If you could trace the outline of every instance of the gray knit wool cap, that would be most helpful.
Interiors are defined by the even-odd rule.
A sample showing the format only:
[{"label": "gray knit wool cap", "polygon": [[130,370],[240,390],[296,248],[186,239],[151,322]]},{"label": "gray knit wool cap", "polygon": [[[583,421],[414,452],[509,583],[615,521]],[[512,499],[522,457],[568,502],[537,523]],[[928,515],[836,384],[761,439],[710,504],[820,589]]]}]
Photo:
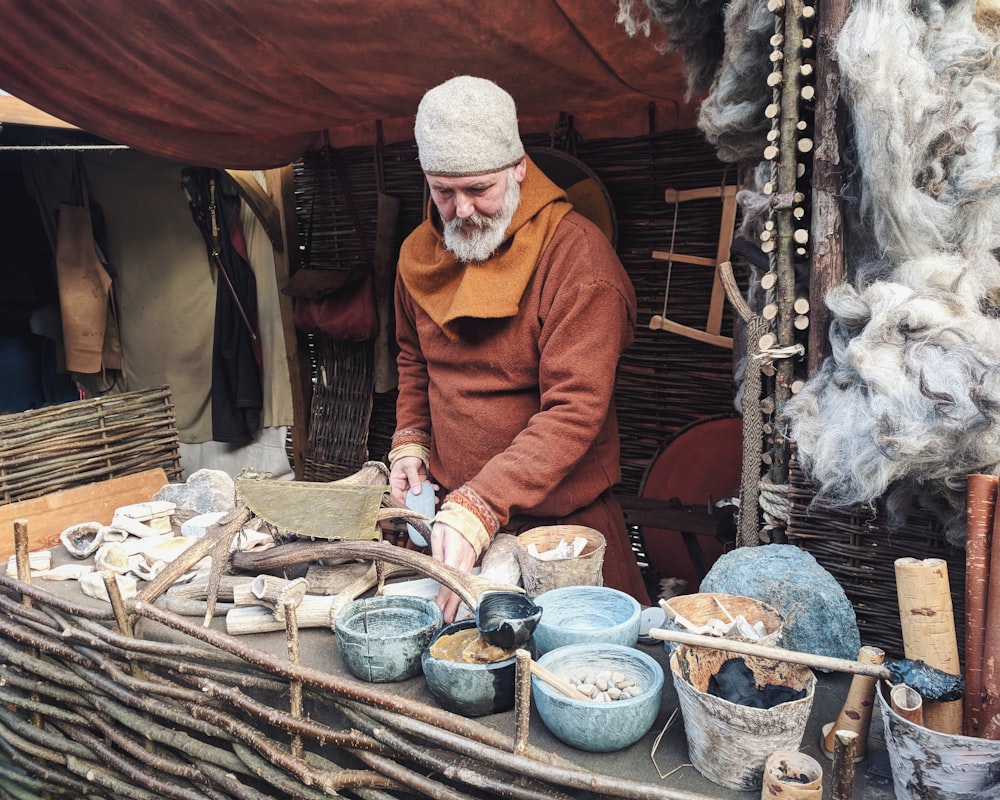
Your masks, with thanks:
[{"label": "gray knit wool cap", "polygon": [[471,176],[498,172],[518,163],[526,155],[518,131],[515,103],[510,94],[489,80],[470,76],[457,76],[428,91],[419,104],[414,128],[421,167],[424,173],[439,176]]}]

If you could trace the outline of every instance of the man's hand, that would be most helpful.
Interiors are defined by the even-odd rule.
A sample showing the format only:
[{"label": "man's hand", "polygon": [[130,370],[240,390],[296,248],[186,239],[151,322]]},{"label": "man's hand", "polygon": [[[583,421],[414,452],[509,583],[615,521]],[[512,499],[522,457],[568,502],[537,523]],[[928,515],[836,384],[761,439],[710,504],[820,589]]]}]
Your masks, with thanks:
[{"label": "man's hand", "polygon": [[[432,525],[431,545],[433,557],[445,564],[465,572],[471,572],[477,559],[475,548],[458,530],[444,523],[437,522]],[[461,598],[442,585],[436,600],[438,606],[442,611],[444,620],[447,624],[453,621],[461,602]]]},{"label": "man's hand", "polygon": [[427,480],[427,471],[423,461],[418,456],[405,456],[398,459],[392,464],[389,479],[392,496],[401,502],[405,502],[407,492],[412,488],[414,494],[421,494],[423,480]]}]

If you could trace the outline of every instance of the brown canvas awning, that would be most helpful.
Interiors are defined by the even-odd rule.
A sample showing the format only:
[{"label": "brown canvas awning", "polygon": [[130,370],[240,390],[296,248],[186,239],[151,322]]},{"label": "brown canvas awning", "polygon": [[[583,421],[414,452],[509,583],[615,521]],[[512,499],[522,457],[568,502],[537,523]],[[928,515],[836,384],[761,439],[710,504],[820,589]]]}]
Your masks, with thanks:
[{"label": "brown canvas awning", "polygon": [[492,78],[515,96],[524,132],[550,132],[563,112],[573,115],[576,129],[587,138],[640,135],[650,130],[691,126],[694,112],[684,101],[685,86],[677,57],[662,55],[655,47],[664,34],[654,26],[654,38],[630,37],[616,21],[617,4],[611,0],[497,0],[478,4],[462,0],[219,0],[136,2],[129,0],[47,0],[43,4],[0,0],[0,87],[29,104],[101,137],[158,155],[198,164],[239,168],[262,168],[286,163],[323,144],[325,131],[335,148],[375,142],[375,121],[381,121],[386,142],[412,139],[412,118],[423,91],[457,73]]}]

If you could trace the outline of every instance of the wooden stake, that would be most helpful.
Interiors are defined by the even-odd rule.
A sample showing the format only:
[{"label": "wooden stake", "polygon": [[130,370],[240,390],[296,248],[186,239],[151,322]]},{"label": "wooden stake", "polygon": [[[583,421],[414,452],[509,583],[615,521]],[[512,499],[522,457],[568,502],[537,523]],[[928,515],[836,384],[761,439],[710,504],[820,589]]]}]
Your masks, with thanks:
[{"label": "wooden stake", "polygon": [[532,658],[530,652],[519,648],[516,652],[515,693],[515,725],[514,748],[513,752],[517,755],[524,755],[528,742],[530,719],[531,685],[530,679]]},{"label": "wooden stake", "polygon": [[984,591],[986,598],[985,631],[983,642],[981,713],[981,720],[990,720],[1000,712],[1000,520],[994,508],[991,541],[989,545],[988,586]]},{"label": "wooden stake", "polygon": [[[289,662],[297,666],[300,662],[300,642],[296,614],[297,607],[299,603],[293,596],[285,600],[282,609],[282,618],[285,626],[286,636],[286,645]],[[290,713],[295,718],[300,720],[303,716],[303,685],[301,681],[293,679],[289,681],[289,695]],[[301,758],[303,754],[303,743],[301,734],[295,732],[290,743],[290,750],[292,755],[297,758]]]},{"label": "wooden stake", "polygon": [[[19,518],[13,521],[15,546],[15,561],[18,580],[23,583],[30,584],[31,580],[30,559],[28,529],[27,519]],[[22,604],[29,609],[32,605],[31,598],[22,595]]]},{"label": "wooden stake", "polygon": [[835,735],[835,749],[833,763],[833,775],[831,800],[852,800],[855,774],[855,751],[857,734],[852,731],[837,731]]},{"label": "wooden stake", "polygon": [[[921,560],[913,558],[901,558],[894,561],[898,602],[906,658],[923,661],[930,666],[952,674],[960,674],[961,670],[946,561],[936,558]],[[962,701],[924,702],[924,718],[926,727],[948,734],[962,734]]]}]

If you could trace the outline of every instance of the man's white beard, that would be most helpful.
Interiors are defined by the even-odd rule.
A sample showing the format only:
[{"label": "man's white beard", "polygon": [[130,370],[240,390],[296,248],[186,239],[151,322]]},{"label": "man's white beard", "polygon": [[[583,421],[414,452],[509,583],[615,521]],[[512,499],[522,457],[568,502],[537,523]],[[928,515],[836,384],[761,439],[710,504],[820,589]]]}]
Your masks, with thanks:
[{"label": "man's white beard", "polygon": [[[493,216],[474,214],[464,220],[456,218],[444,223],[443,229],[445,248],[463,262],[482,262],[488,260],[505,240],[507,229],[518,207],[520,200],[520,185],[514,177],[514,168],[507,172],[507,185],[501,209]],[[474,222],[476,227],[465,227],[468,222]]]}]

